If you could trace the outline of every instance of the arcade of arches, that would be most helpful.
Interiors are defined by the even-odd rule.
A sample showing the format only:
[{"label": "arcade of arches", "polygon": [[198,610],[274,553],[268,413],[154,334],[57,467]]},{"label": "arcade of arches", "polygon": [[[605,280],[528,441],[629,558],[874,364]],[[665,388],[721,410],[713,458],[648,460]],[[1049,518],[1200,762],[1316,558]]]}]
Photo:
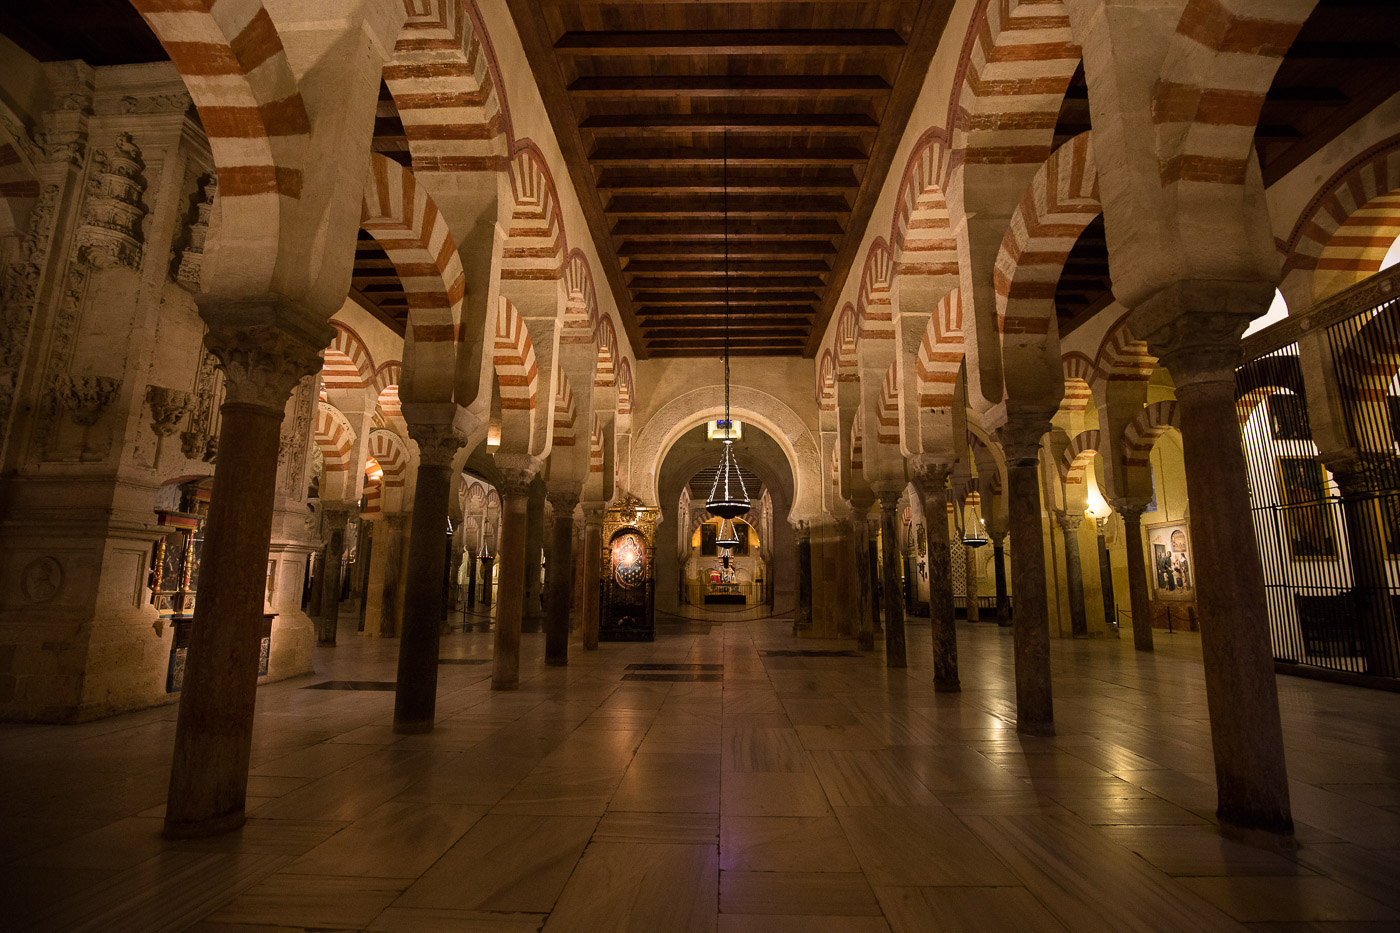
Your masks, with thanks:
[{"label": "arcade of arches", "polygon": [[[1376,929],[1400,926],[1400,191],[1400,7],[1361,0],[332,0],[52,0],[0,11],[0,798],[0,888],[20,929],[481,929],[485,930]],[[751,504],[732,524],[706,509],[727,437]]]}]

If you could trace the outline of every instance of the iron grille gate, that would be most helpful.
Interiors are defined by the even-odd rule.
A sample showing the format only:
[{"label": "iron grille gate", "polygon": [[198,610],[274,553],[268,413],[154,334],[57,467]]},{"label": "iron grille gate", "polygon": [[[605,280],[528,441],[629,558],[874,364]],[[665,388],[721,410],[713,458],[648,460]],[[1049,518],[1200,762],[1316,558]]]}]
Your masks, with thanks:
[{"label": "iron grille gate", "polygon": [[[1275,659],[1310,668],[1394,680],[1400,675],[1400,493],[1400,297],[1391,296],[1326,324],[1325,339],[1315,341],[1304,355],[1296,342],[1249,361],[1237,370],[1237,397],[1256,537],[1265,580],[1266,595]],[[1333,405],[1325,408],[1336,421],[1321,439],[1310,422],[1303,368],[1335,374]],[[1320,458],[1319,441],[1342,452],[1328,452],[1329,471]]]}]

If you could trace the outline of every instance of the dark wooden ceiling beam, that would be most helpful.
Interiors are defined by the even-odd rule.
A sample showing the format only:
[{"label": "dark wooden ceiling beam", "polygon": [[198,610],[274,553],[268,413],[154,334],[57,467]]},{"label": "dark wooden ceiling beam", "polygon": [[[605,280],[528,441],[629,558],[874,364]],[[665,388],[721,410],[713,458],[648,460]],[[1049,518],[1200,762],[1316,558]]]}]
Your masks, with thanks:
[{"label": "dark wooden ceiling beam", "polygon": [[[703,165],[722,166],[726,156],[719,147],[696,147],[628,148],[612,146],[601,146],[594,151],[589,160],[595,165],[656,167],[662,162],[666,167]],[[806,148],[802,147],[779,148],[733,147],[728,150],[727,159],[731,167],[738,165],[773,166],[837,164],[862,165],[868,156],[861,149],[853,147]]]},{"label": "dark wooden ceiling beam", "polygon": [[[859,180],[852,168],[811,168],[796,172],[790,169],[783,171],[756,171],[730,166],[727,189],[732,193],[754,193],[763,191],[844,192],[858,190]],[[661,192],[680,191],[722,194],[725,190],[724,171],[677,170],[669,167],[647,169],[603,169],[598,176],[598,188],[642,192]]]},{"label": "dark wooden ceiling beam", "polygon": [[844,112],[840,113],[717,113],[592,114],[579,122],[580,129],[599,135],[616,135],[631,136],[640,131],[652,133],[689,134],[699,131],[742,133],[767,133],[776,132],[867,133],[875,131],[880,123],[868,113]]},{"label": "dark wooden ceiling beam", "polygon": [[[727,270],[723,259],[687,260],[676,260],[672,261],[647,259],[629,261],[623,272],[628,275],[649,274],[663,274],[674,277],[710,274]],[[779,274],[805,272],[812,273],[825,273],[831,269],[828,262],[818,259],[762,260],[740,259],[731,259],[727,264],[728,271],[743,273],[774,273]]]},{"label": "dark wooden ceiling beam", "polygon": [[850,211],[849,203],[841,196],[810,194],[805,195],[731,196],[726,200],[722,195],[708,195],[672,197],[653,195],[626,194],[613,196],[604,208],[606,215],[621,217],[673,217],[678,215],[722,219],[727,216],[736,220],[748,217],[826,216],[843,217]]},{"label": "dark wooden ceiling beam", "polygon": [[[730,351],[730,357],[788,357],[799,358],[804,355],[802,348],[796,345],[784,346],[752,347],[733,347]],[[711,348],[660,347],[648,351],[648,356],[654,358],[718,358],[718,350]]]},{"label": "dark wooden ceiling beam", "polygon": [[876,97],[889,93],[890,84],[878,75],[831,74],[821,75],[781,75],[777,75],[585,76],[577,78],[568,86],[569,94],[582,99],[617,99],[656,98],[670,100],[680,96],[696,98],[725,98],[738,96],[748,98],[784,98],[845,96]]},{"label": "dark wooden ceiling beam", "polygon": [[893,29],[839,30],[794,30],[666,30],[644,31],[572,31],[564,33],[554,43],[554,51],[563,56],[641,55],[689,55],[702,56],[728,54],[736,55],[874,52],[899,54],[904,48],[904,39]]},{"label": "dark wooden ceiling beam", "polygon": [[730,239],[783,237],[826,238],[841,236],[844,231],[842,224],[832,219],[783,221],[763,219],[750,219],[731,221],[726,231],[723,221],[694,221],[672,222],[650,219],[640,220],[620,219],[610,231],[615,238],[657,238],[672,239],[680,235],[693,239],[706,239],[723,240],[726,236]]},{"label": "dark wooden ceiling beam", "polygon": [[[670,304],[685,305],[714,305],[722,307],[726,302],[723,292],[712,294],[704,292],[662,292],[642,291],[633,293],[633,300],[638,304],[657,306]],[[808,303],[818,301],[819,297],[815,292],[809,291],[794,290],[758,293],[754,292],[747,292],[741,296],[745,305]]]},{"label": "dark wooden ceiling beam", "polygon": [[[722,241],[683,239],[683,231],[676,231],[679,236],[649,240],[631,240],[620,243],[616,251],[619,256],[630,259],[639,257],[692,259],[704,256],[719,256],[723,254]],[[820,257],[836,254],[836,248],[829,240],[754,239],[750,240],[730,240],[728,251],[730,258]]]},{"label": "dark wooden ceiling beam", "polygon": [[[804,288],[821,289],[825,284],[819,277],[804,275],[795,276],[766,275],[761,277],[730,276],[727,281],[729,288],[734,291],[745,290],[778,291]],[[675,279],[655,276],[633,278],[629,286],[635,291],[644,289],[658,291],[717,291],[722,293],[726,286],[726,279],[722,276],[706,278],[679,277]]]},{"label": "dark wooden ceiling beam", "polygon": [[[809,316],[814,313],[814,309],[810,303],[752,305],[741,299],[735,299],[730,302],[731,317],[737,318],[747,315],[802,315]],[[716,314],[723,314],[723,302],[717,304],[701,305],[670,305],[664,306],[640,305],[637,310],[638,317],[707,317]]]},{"label": "dark wooden ceiling beam", "polygon": [[[706,318],[702,323],[687,319],[651,319],[643,321],[642,326],[644,332],[649,333],[680,329],[685,332],[712,327],[723,328],[723,317]],[[760,328],[796,328],[803,331],[810,324],[809,319],[777,316],[777,317],[758,317],[742,320],[731,319],[730,328],[737,330]]]}]

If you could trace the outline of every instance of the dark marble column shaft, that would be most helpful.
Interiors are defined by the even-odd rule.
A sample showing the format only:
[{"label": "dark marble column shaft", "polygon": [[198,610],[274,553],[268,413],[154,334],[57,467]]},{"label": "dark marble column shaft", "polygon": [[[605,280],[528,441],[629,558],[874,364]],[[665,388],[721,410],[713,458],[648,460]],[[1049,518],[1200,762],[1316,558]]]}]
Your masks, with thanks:
[{"label": "dark marble column shaft", "polygon": [[800,522],[795,530],[797,546],[798,582],[798,603],[794,621],[794,634],[800,628],[811,627],[813,614],[812,601],[812,549],[810,537],[810,531],[805,522]]},{"label": "dark marble column shaft", "polygon": [[1035,438],[1006,444],[1008,467],[1008,507],[1012,552],[1012,573],[1016,600],[1013,620],[1018,732],[1046,737],[1054,734],[1045,567],[1038,468],[1038,443],[1041,432],[1030,429],[1023,432]]},{"label": "dark marble column shaft", "polygon": [[995,584],[996,606],[996,616],[998,625],[1005,627],[1011,625],[1011,615],[1010,600],[1008,591],[1005,552],[1005,531],[993,536],[993,561]]},{"label": "dark marble column shaft", "polygon": [[1150,611],[1150,596],[1141,526],[1142,507],[1115,503],[1115,508],[1124,521],[1126,553],[1134,646],[1137,651],[1153,651],[1153,635]]},{"label": "dark marble column shaft", "polygon": [[602,557],[602,529],[604,510],[601,505],[585,506],[584,570],[583,641],[585,650],[597,650],[599,641]]},{"label": "dark marble column shaft", "polygon": [[560,666],[568,664],[568,644],[571,618],[574,558],[573,551],[573,513],[579,499],[579,483],[549,490],[549,500],[553,508],[553,522],[548,574],[548,589],[545,628],[546,640],[546,664]]},{"label": "dark marble column shaft", "polygon": [[948,501],[947,481],[949,465],[936,463],[922,467],[918,475],[923,498],[924,519],[927,541],[927,568],[930,592],[930,613],[932,636],[935,689],[940,692],[959,692],[960,686],[950,560],[950,544],[947,507]]},{"label": "dark marble column shaft", "polygon": [[886,663],[888,668],[905,668],[907,664],[904,622],[903,598],[899,577],[900,550],[897,535],[897,509],[899,501],[899,491],[880,493],[881,521],[882,584],[886,653]]},{"label": "dark marble column shaft", "polygon": [[1073,512],[1058,512],[1054,519],[1060,529],[1065,553],[1066,576],[1072,636],[1076,638],[1088,637],[1081,552],[1079,543],[1078,530],[1083,521],[1083,516]]},{"label": "dark marble column shaft", "polygon": [[519,686],[519,660],[521,628],[525,598],[527,515],[529,508],[529,487],[534,475],[532,471],[510,469],[503,470],[500,548],[492,685],[492,690],[513,690]]},{"label": "dark marble column shaft", "polygon": [[399,734],[429,733],[434,725],[440,637],[444,598],[443,575],[448,549],[447,533],[453,459],[466,438],[449,424],[409,424],[410,435],[420,448],[409,542],[409,556],[399,654],[393,730]]},{"label": "dark marble column shaft", "polygon": [[323,536],[326,540],[324,578],[321,600],[322,612],[316,622],[317,644],[324,646],[332,646],[336,644],[341,593],[346,531],[352,504],[326,501],[322,505]]},{"label": "dark marble column shaft", "polygon": [[852,529],[853,560],[856,580],[855,607],[857,618],[857,634],[858,648],[863,651],[873,651],[875,645],[871,598],[872,583],[870,562],[868,556],[870,549],[870,533],[867,515],[868,507],[857,507]]}]

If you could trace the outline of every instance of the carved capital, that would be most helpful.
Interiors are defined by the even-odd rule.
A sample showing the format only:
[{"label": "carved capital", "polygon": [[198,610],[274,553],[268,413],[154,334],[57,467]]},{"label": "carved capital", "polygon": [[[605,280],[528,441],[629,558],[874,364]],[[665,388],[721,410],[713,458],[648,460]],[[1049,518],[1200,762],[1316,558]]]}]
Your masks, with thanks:
[{"label": "carved capital", "polygon": [[1065,510],[1054,512],[1055,521],[1064,532],[1072,534],[1077,531],[1084,521],[1086,517],[1081,513]]},{"label": "carved capital", "polygon": [[1179,314],[1145,337],[1150,350],[1171,373],[1177,387],[1209,382],[1227,382],[1233,385],[1235,370],[1241,359],[1242,350],[1240,338],[1250,321],[1250,317],[1235,313],[1211,311],[1190,311]]},{"label": "carved capital", "polygon": [[168,437],[176,433],[190,406],[191,393],[154,385],[148,385],[146,399],[152,415],[152,431],[159,437]]},{"label": "carved capital", "polygon": [[547,491],[547,498],[557,515],[563,514],[572,515],[579,501],[582,489],[582,483],[576,482],[550,482]]},{"label": "carved capital", "polygon": [[115,397],[119,384],[115,378],[100,376],[74,376],[69,374],[58,377],[51,388],[52,398],[55,409],[67,412],[74,423],[82,427],[91,427]]},{"label": "carved capital", "polygon": [[1140,522],[1141,516],[1146,510],[1147,503],[1139,499],[1119,497],[1109,501],[1115,512],[1119,514],[1127,525]]},{"label": "carved capital", "polygon": [[314,346],[305,339],[275,325],[259,324],[247,326],[212,326],[205,336],[205,343],[225,373],[225,403],[252,404],[282,414],[293,389],[303,376],[317,372],[321,368],[320,347]]},{"label": "carved capital", "polygon": [[951,469],[951,464],[934,459],[924,454],[912,460],[911,464],[916,482],[925,496],[940,490],[945,489]]},{"label": "carved capital", "polygon": [[996,430],[996,439],[1003,449],[1009,466],[1034,466],[1038,464],[1041,440],[1050,428],[1050,422],[1043,417],[1032,415],[1011,415],[1005,424]]},{"label": "carved capital", "polygon": [[583,513],[586,526],[594,526],[601,527],[606,511],[605,505],[594,503],[585,503],[583,509]]},{"label": "carved capital", "polygon": [[459,450],[466,444],[466,436],[453,424],[432,424],[410,423],[408,427],[409,435],[418,447],[420,465],[434,467],[450,467]]},{"label": "carved capital", "polygon": [[407,517],[404,513],[389,513],[384,516],[384,520],[389,530],[395,535],[401,535],[406,527]]}]

